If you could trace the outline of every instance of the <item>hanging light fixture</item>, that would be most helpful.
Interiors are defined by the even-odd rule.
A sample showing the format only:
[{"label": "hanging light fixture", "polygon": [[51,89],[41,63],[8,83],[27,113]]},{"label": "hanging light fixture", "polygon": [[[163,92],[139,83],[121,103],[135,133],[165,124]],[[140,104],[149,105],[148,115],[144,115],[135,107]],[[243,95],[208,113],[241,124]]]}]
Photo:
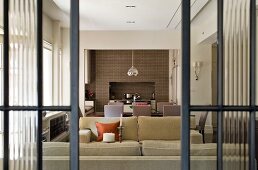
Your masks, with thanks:
[{"label": "hanging light fixture", "polygon": [[137,76],[138,74],[138,70],[133,66],[134,52],[132,49],[132,67],[128,70],[127,75],[130,76]]}]

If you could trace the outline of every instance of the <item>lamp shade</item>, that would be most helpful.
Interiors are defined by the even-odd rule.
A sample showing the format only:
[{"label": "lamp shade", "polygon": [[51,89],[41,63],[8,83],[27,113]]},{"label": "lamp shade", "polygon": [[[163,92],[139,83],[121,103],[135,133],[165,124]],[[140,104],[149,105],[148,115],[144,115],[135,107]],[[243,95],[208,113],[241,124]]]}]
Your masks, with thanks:
[{"label": "lamp shade", "polygon": [[127,75],[130,76],[137,76],[138,74],[138,70],[133,66],[128,70]]},{"label": "lamp shade", "polygon": [[133,66],[133,62],[134,56],[133,49],[132,51],[132,67],[128,70],[127,75],[130,76],[137,76],[138,74],[138,70]]}]

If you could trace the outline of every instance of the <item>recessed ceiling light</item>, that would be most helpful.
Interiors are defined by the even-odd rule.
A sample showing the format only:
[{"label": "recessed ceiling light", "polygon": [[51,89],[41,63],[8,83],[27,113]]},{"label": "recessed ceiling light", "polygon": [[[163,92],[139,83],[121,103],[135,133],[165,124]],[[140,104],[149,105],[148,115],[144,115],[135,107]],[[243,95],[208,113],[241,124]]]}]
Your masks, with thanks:
[{"label": "recessed ceiling light", "polygon": [[126,21],[126,23],[130,24],[134,24],[136,22],[134,21]]},{"label": "recessed ceiling light", "polygon": [[133,5],[127,5],[124,7],[129,8],[135,8],[137,6]]}]

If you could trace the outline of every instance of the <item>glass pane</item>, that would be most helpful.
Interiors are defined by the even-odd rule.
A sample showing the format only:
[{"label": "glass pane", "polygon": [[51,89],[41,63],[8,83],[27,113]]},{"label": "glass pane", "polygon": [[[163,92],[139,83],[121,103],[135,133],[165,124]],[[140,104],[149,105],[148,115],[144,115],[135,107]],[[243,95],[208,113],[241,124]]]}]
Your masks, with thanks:
[{"label": "glass pane", "polygon": [[37,165],[37,143],[36,145],[37,137],[37,113],[39,112],[26,112],[14,111],[16,112],[11,111],[9,114],[9,153],[10,151],[9,160],[9,165],[11,170],[16,169],[25,169],[32,170],[36,169]]},{"label": "glass pane", "polygon": [[227,0],[224,3],[224,29],[223,27],[224,35],[224,92],[225,90],[224,103],[226,105],[249,105],[249,86],[250,82],[249,77],[249,67],[250,56],[249,43],[250,39],[249,35],[250,25],[250,0],[235,1]]},{"label": "glass pane", "polygon": [[[210,169],[215,170],[217,166],[217,149],[216,136],[217,128],[213,126],[216,121],[216,113],[208,112],[192,112],[190,118],[190,149],[191,169],[196,169],[205,170]],[[202,163],[199,162],[202,161]]]},{"label": "glass pane", "polygon": [[[207,105],[216,104],[216,91],[217,79],[216,75],[217,71],[217,57],[216,53],[217,31],[217,1],[211,1],[206,0],[202,1],[192,1],[191,15],[192,19],[191,24],[191,48],[190,71],[190,81],[191,105]],[[197,9],[202,9],[198,14]],[[184,75],[181,76],[184,77]]]},{"label": "glass pane", "polygon": [[70,105],[70,27],[69,29],[70,19],[69,12],[70,7],[60,8],[67,5],[70,6],[70,2],[68,1],[48,0],[43,2],[43,64],[43,105],[48,106],[66,105],[66,106]]},{"label": "glass pane", "polygon": [[37,67],[36,42],[36,28],[35,26],[37,18],[36,17],[36,0],[31,0],[21,3],[18,1],[12,0],[8,3],[10,4],[9,15],[10,18],[9,23],[9,39],[10,43],[9,58],[9,79],[10,83],[9,88],[9,95],[10,105],[16,105],[27,106],[25,105],[33,106],[37,105]]},{"label": "glass pane", "polygon": [[223,145],[223,165],[224,169],[226,169],[247,170],[249,164],[248,145],[249,129],[248,131],[249,121],[249,112],[226,112],[224,113],[223,124],[224,128],[223,129],[224,138]]},{"label": "glass pane", "polygon": [[[58,112],[48,112],[44,115],[42,124],[42,128],[43,156],[43,170],[56,169],[69,170],[69,163],[70,145],[69,140],[70,142],[70,134],[69,130],[70,124],[70,112],[56,111]],[[58,160],[59,161],[52,160],[53,156],[57,156],[62,159],[62,161]]]}]

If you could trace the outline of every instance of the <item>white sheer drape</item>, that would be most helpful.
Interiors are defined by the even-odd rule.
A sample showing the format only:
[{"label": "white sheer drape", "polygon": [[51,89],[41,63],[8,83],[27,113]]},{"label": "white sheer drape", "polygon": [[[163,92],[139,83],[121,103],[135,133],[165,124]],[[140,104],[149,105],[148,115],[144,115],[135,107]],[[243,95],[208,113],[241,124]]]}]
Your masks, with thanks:
[{"label": "white sheer drape", "polygon": [[[36,0],[10,0],[9,17],[9,37],[10,41],[9,60],[9,79],[10,83],[9,88],[9,95],[10,105],[17,106],[37,106],[37,75],[36,34]],[[16,111],[9,113],[9,129],[10,151],[10,169],[19,170],[34,170],[36,167],[36,152],[37,122],[37,112],[26,112]]]},{"label": "white sheer drape", "polygon": [[[250,39],[249,35],[250,21],[250,0],[224,0],[224,55],[225,59],[224,64],[224,72],[225,70],[224,83],[225,81],[224,88],[225,93],[224,96],[224,101],[225,105],[249,105],[249,59],[250,59],[249,52],[249,43]],[[224,154],[226,158],[228,163],[224,164],[224,169],[232,169],[241,170],[248,169],[248,121],[249,117],[247,112],[226,112],[224,115]]]}]

